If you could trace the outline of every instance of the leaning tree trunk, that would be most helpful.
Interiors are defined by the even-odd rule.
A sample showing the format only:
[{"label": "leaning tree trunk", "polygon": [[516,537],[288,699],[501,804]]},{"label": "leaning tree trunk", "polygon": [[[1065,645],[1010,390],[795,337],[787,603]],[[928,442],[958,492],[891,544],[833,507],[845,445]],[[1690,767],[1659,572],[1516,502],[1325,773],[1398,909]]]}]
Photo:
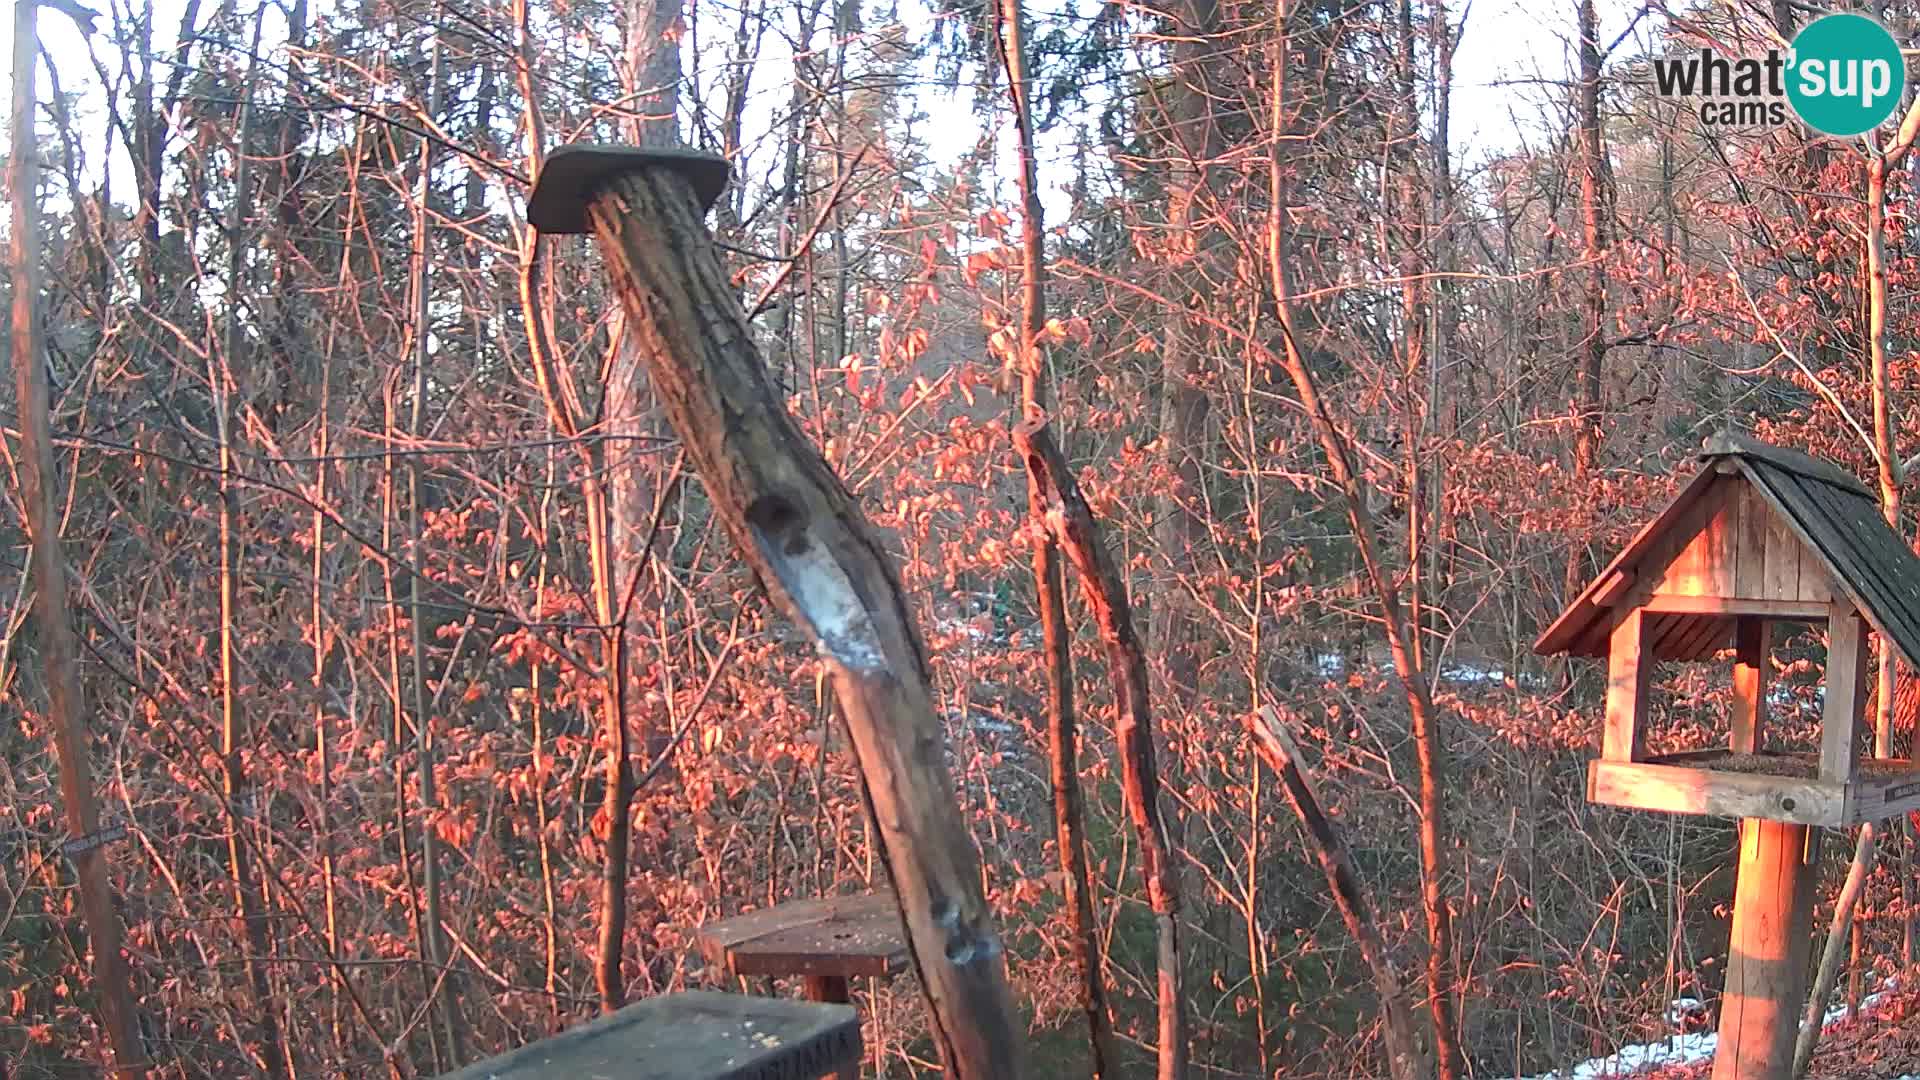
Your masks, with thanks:
[{"label": "leaning tree trunk", "polygon": [[[1025,1049],[1006,976],[1004,950],[985,901],[977,853],[958,805],[924,647],[889,555],[853,497],[789,416],[769,379],[712,237],[704,226],[692,173],[712,161],[637,154],[593,175],[587,212],[656,394],[711,498],[716,515],[775,603],[809,639],[832,676],[870,797],[878,842],[886,857],[930,1015],[931,1035],[949,1074],[967,1080],[1016,1079],[1024,1074]],[[566,175],[558,153],[548,160],[540,182]]]},{"label": "leaning tree trunk", "polygon": [[1269,175],[1268,265],[1270,297],[1283,345],[1279,360],[1311,423],[1333,479],[1340,490],[1368,586],[1381,608],[1382,627],[1408,709],[1417,762],[1422,903],[1428,940],[1428,1006],[1433,1022],[1438,1077],[1454,1080],[1466,1074],[1453,998],[1455,984],[1443,859],[1446,831],[1444,788],[1447,764],[1440,714],[1417,656],[1397,585],[1380,553],[1379,531],[1368,506],[1362,475],[1355,465],[1351,441],[1320,392],[1295,330],[1289,262],[1289,132],[1287,4],[1282,2],[1276,12],[1276,53],[1270,103],[1272,132]]},{"label": "leaning tree trunk", "polygon": [[1099,532],[1098,524],[1077,486],[1073,472],[1047,430],[1045,414],[1036,411],[1014,429],[1013,439],[1026,465],[1030,486],[1046,500],[1043,520],[1077,570],[1109,658],[1109,672],[1118,709],[1116,732],[1122,764],[1122,791],[1140,843],[1142,871],[1156,923],[1158,1002],[1158,1080],[1179,1080],[1186,1075],[1188,1054],[1178,939],[1179,905],[1178,875],[1161,810],[1145,654],[1136,635],[1124,581]]},{"label": "leaning tree trunk", "polygon": [[1280,778],[1289,803],[1299,817],[1328,884],[1332,898],[1357,945],[1374,982],[1380,1001],[1390,1074],[1394,1080],[1430,1080],[1434,1066],[1406,1000],[1403,979],[1393,965],[1379,930],[1372,900],[1353,863],[1351,853],[1333,823],[1325,816],[1296,748],[1272,709],[1264,706],[1248,718],[1247,725],[1259,754]]}]

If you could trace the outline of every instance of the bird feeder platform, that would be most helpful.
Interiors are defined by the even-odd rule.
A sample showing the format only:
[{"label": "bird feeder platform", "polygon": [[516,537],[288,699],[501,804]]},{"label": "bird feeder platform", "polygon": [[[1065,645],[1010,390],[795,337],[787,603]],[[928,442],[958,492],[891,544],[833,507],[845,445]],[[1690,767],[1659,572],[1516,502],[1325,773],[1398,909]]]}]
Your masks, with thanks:
[{"label": "bird feeder platform", "polygon": [[696,940],[706,961],[734,976],[804,976],[807,996],[815,1001],[847,1001],[847,979],[858,976],[890,977],[905,971],[911,961],[896,900],[892,893],[883,891],[856,896],[823,898],[786,903],[707,924],[696,931]]},{"label": "bird feeder platform", "polygon": [[[1535,643],[1539,653],[1608,657],[1610,671],[1600,757],[1588,767],[1589,801],[1624,807],[1835,827],[1880,820],[1920,808],[1920,763],[1864,756],[1872,735],[1865,718],[1866,634],[1871,631],[1912,667],[1920,667],[1920,559],[1886,523],[1872,490],[1831,463],[1738,436],[1720,435],[1709,441],[1701,456],[1704,466]],[[1708,661],[1731,650],[1734,655],[1734,706],[1729,742],[1724,750],[1650,755],[1645,739],[1651,673],[1659,661]],[[1818,754],[1763,753],[1770,630],[1778,622],[1825,625],[1829,642]]]},{"label": "bird feeder platform", "polygon": [[699,991],[651,997],[593,1021],[446,1075],[443,1080],[814,1080],[857,1064],[861,1056],[861,1037],[856,1012],[848,1006]]},{"label": "bird feeder platform", "polygon": [[[1789,1080],[1811,941],[1812,902],[1821,827],[1862,824],[1920,808],[1920,763],[1861,756],[1872,735],[1865,717],[1868,630],[1882,639],[1882,664],[1920,661],[1920,559],[1886,521],[1873,492],[1853,476],[1823,460],[1726,434],[1706,443],[1700,471],[1571,604],[1534,645],[1542,655],[1606,656],[1609,674],[1599,759],[1588,765],[1588,800],[1620,807],[1740,818],[1741,845],[1713,1080]],[[1651,676],[1657,662],[1715,660],[1732,651],[1733,696],[1727,747],[1656,755],[1647,746]],[[1825,625],[1828,641],[1818,752],[1770,752],[1765,740],[1771,628],[1777,622]]]},{"label": "bird feeder platform", "polygon": [[1652,756],[1641,762],[1594,761],[1589,764],[1589,799],[1597,803],[1673,812],[1776,820],[1791,823],[1837,827],[1876,821],[1920,809],[1920,761],[1861,758],[1851,781],[1839,782],[1819,778],[1820,757],[1809,753],[1742,753],[1717,749]]}]

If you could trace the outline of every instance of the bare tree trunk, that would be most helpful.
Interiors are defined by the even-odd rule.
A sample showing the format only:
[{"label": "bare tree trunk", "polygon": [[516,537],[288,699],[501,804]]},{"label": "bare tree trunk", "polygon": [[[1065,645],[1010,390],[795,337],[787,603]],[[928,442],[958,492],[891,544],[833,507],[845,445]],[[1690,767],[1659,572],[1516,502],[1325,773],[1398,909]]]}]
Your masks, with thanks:
[{"label": "bare tree trunk", "polygon": [[529,226],[522,236],[520,288],[523,315],[527,319],[535,372],[556,431],[574,446],[581,460],[581,492],[585,513],[593,608],[602,638],[601,709],[605,778],[603,799],[595,829],[604,831],[599,930],[594,975],[603,1013],[612,1013],[625,1004],[624,955],[632,800],[634,791],[630,735],[625,720],[624,636],[617,629],[622,614],[617,608],[614,560],[602,459],[582,437],[583,413],[570,376],[555,361],[542,305],[538,302],[539,234]]},{"label": "bare tree trunk", "polygon": [[1377,533],[1347,438],[1321,395],[1301,348],[1294,324],[1288,261],[1288,169],[1286,133],[1290,131],[1286,94],[1288,58],[1287,3],[1276,8],[1276,49],[1271,106],[1270,220],[1268,234],[1269,287],[1283,342],[1281,362],[1313,426],[1333,477],[1344,497],[1348,517],[1369,586],[1381,608],[1389,650],[1408,705],[1419,774],[1419,843],[1422,866],[1421,888],[1428,940],[1428,1005],[1433,1018],[1438,1076],[1443,1080],[1457,1080],[1465,1072],[1453,1002],[1454,987],[1451,942],[1442,863],[1446,829],[1442,788],[1446,764],[1438,713],[1410,640],[1411,634],[1394,583],[1380,557]]},{"label": "bare tree trunk", "polygon": [[[559,1027],[557,909],[543,759],[545,752],[545,705],[542,699],[542,665],[534,662],[530,675],[535,797],[543,899],[544,986],[549,998],[549,1016],[556,1031]],[[523,98],[523,126],[528,172],[536,177],[544,161],[545,128],[533,75],[533,46],[530,25],[530,0],[514,0],[513,9],[515,24],[514,74]],[[520,235],[520,304],[537,373],[543,372],[550,347],[547,336],[553,325],[554,305],[551,285],[544,287],[535,279],[539,238],[530,226]],[[548,551],[552,542],[548,532],[555,481],[557,447],[549,447],[546,456],[546,482],[539,521],[541,553],[536,588],[536,610],[544,610],[548,579]],[[573,428],[572,406],[560,396],[561,387],[542,375],[538,380],[548,407],[551,435]],[[582,486],[597,483],[590,476]]]},{"label": "bare tree trunk", "polygon": [[1845,956],[1853,914],[1872,870],[1876,854],[1875,823],[1866,823],[1861,826],[1847,876],[1838,895],[1832,921],[1796,1041],[1793,1063],[1793,1076],[1804,1077],[1822,1033],[1827,1006]]},{"label": "bare tree trunk", "polygon": [[[432,823],[439,807],[436,780],[437,755],[427,688],[426,611],[422,604],[423,548],[421,461],[416,455],[409,459],[408,488],[409,615],[412,709],[415,721],[417,786],[422,815],[421,846],[425,961],[438,983],[432,1009],[444,1033],[452,1067],[457,1068],[465,1058],[456,986],[445,937],[438,835]],[[420,143],[418,189],[414,200],[412,250],[409,270],[412,311],[413,380],[410,394],[409,433],[416,440],[424,434],[424,411],[431,337],[429,200],[431,196],[435,140],[423,137]],[[427,115],[436,118],[440,110],[444,72],[443,43],[437,30],[433,36]]]},{"label": "bare tree trunk", "polygon": [[[425,919],[418,880],[414,876],[412,822],[405,761],[401,749],[406,745],[408,711],[400,652],[400,602],[396,582],[400,564],[392,558],[382,560],[381,575],[386,613],[386,682],[391,723],[387,751],[392,763],[394,828],[403,884],[402,891],[420,965],[420,1000],[432,1000],[436,995],[435,984],[438,973],[429,966]],[[398,481],[400,466],[396,451],[401,441],[394,400],[397,369],[384,381],[382,399],[384,453],[381,490],[382,551],[393,551],[397,545]],[[438,1024],[408,1025],[407,1038],[425,1037],[437,1071],[444,1071],[444,1056]]]},{"label": "bare tree trunk", "polygon": [[1426,238],[1434,279],[1431,290],[1432,339],[1427,362],[1426,423],[1431,449],[1424,508],[1415,503],[1415,511],[1426,515],[1428,522],[1424,546],[1428,564],[1426,579],[1429,607],[1442,610],[1447,601],[1446,564],[1442,557],[1447,529],[1444,489],[1446,478],[1446,449],[1456,421],[1442,415],[1442,381],[1452,360],[1455,328],[1454,284],[1450,276],[1455,264],[1453,225],[1455,206],[1451,166],[1450,125],[1453,37],[1445,0],[1431,0],[1428,18],[1434,69],[1434,133],[1431,140],[1434,168],[1429,190],[1429,230]]},{"label": "bare tree trunk", "polygon": [[[520,297],[536,377],[557,433],[573,444],[581,462],[581,490],[585,513],[594,612],[602,633],[602,736],[604,741],[605,781],[598,826],[604,830],[605,850],[602,866],[601,917],[594,974],[603,1012],[614,1012],[625,1003],[624,953],[634,784],[630,733],[625,718],[624,637],[622,633],[610,498],[602,478],[607,474],[606,457],[580,438],[588,420],[571,376],[560,363],[549,336],[551,325],[539,300],[540,234],[529,225],[521,237]],[[529,173],[538,176],[544,167],[544,125],[535,91],[526,0],[519,0],[516,8],[520,26],[516,72],[525,102],[525,132]],[[625,334],[616,349],[629,349]]]},{"label": "bare tree trunk", "polygon": [[592,452],[582,449],[588,461],[583,469],[582,496],[587,501],[588,544],[592,565],[594,608],[602,629],[602,663],[605,682],[602,705],[606,776],[601,814],[606,830],[606,847],[602,867],[601,921],[595,977],[603,1011],[612,1012],[626,1003],[623,968],[632,823],[631,808],[634,790],[630,733],[625,718],[625,690],[624,635],[618,631],[621,614],[617,609],[614,556],[607,512],[608,500],[594,476],[598,473]]},{"label": "bare tree trunk", "polygon": [[1180,963],[1178,873],[1161,810],[1146,659],[1135,631],[1124,581],[1100,534],[1099,524],[1079,492],[1074,474],[1049,433],[1045,414],[1036,411],[1014,429],[1013,439],[1026,465],[1030,486],[1045,498],[1044,522],[1077,571],[1108,655],[1109,674],[1117,706],[1116,733],[1121,757],[1123,794],[1140,843],[1142,871],[1156,923],[1158,1003],[1158,1080],[1181,1080],[1186,1074],[1189,1055]]},{"label": "bare tree trunk", "polygon": [[1247,720],[1258,753],[1281,779],[1289,803],[1300,818],[1328,884],[1332,898],[1362,954],[1380,1000],[1391,1076],[1396,1080],[1420,1080],[1433,1076],[1433,1064],[1406,1001],[1402,977],[1392,964],[1378,929],[1373,902],[1358,874],[1345,843],[1331,821],[1323,813],[1295,746],[1272,709],[1264,706]]},{"label": "bare tree trunk", "polygon": [[[1068,950],[1079,970],[1080,1005],[1090,1027],[1090,1075],[1098,1080],[1117,1075],[1118,1061],[1104,985],[1102,951],[1092,905],[1079,774],[1072,662],[1065,613],[1063,572],[1058,545],[1045,527],[1046,498],[1028,475],[1029,517],[1035,529],[1033,563],[1047,665],[1050,759],[1057,842],[1072,929]],[[1026,411],[1046,408],[1048,373],[1041,337],[1046,324],[1044,214],[1039,196],[1021,0],[1006,0],[996,7],[1003,58],[1019,144],[1020,165],[1019,182],[1023,207],[1023,314],[1021,344],[1022,400]]]},{"label": "bare tree trunk", "polygon": [[1427,418],[1423,406],[1427,388],[1420,383],[1426,365],[1427,323],[1430,315],[1429,288],[1426,278],[1426,219],[1429,208],[1421,195],[1418,173],[1419,114],[1416,79],[1412,0],[1400,0],[1396,19],[1398,40],[1397,73],[1400,92],[1394,106],[1397,122],[1388,125],[1388,159],[1396,159],[1399,172],[1397,218],[1402,299],[1401,328],[1404,429],[1405,481],[1407,486],[1408,608],[1415,660],[1425,667],[1426,606],[1424,562],[1427,553],[1423,452],[1425,448]]},{"label": "bare tree trunk", "polygon": [[629,84],[626,89],[637,116],[627,135],[640,145],[651,147],[670,147],[680,144],[677,126],[681,73],[679,44],[683,9],[682,0],[627,0],[625,56],[622,72]]},{"label": "bare tree trunk", "polygon": [[1198,692],[1200,661],[1194,607],[1186,592],[1201,567],[1199,549],[1207,534],[1196,508],[1205,503],[1203,462],[1211,403],[1200,383],[1209,329],[1196,311],[1214,287],[1225,284],[1211,278],[1224,236],[1210,219],[1220,211],[1213,183],[1225,144],[1218,119],[1221,96],[1212,73],[1218,62],[1219,6],[1217,0],[1181,0],[1172,11],[1177,28],[1171,48],[1173,62],[1168,150],[1182,165],[1173,182],[1169,222],[1177,246],[1193,253],[1175,265],[1176,298],[1186,307],[1170,324],[1163,368],[1159,438],[1169,484],[1155,496],[1155,540],[1168,560],[1173,579],[1154,597],[1148,634],[1152,654],[1165,664],[1169,707],[1178,715]]},{"label": "bare tree trunk", "polygon": [[[1575,490],[1584,490],[1596,467],[1602,420],[1602,371],[1607,348],[1605,337],[1605,255],[1608,244],[1601,189],[1606,169],[1599,106],[1601,58],[1594,0],[1578,0],[1578,16],[1580,72],[1579,105],[1582,216],[1586,270],[1583,304],[1584,320],[1577,400],[1573,473]],[[1569,549],[1563,592],[1569,601],[1577,594],[1589,572],[1584,545],[1576,541]]]},{"label": "bare tree trunk", "polygon": [[[602,413],[608,437],[599,445],[605,493],[613,604],[626,607],[619,583],[634,581],[647,555],[639,549],[658,480],[656,458],[646,453],[643,441],[659,412],[649,396],[643,370],[620,311],[611,319],[611,363],[606,370]],[[622,135],[637,146],[672,147],[682,145],[677,123],[682,81],[681,37],[685,29],[683,0],[621,0],[624,10],[624,50],[619,72],[633,112],[622,120]],[[643,760],[654,760],[664,751],[669,733],[637,718],[630,718],[638,727],[638,748]],[[638,665],[623,627],[614,629],[627,653],[619,658],[623,680]],[[624,698],[634,688],[623,685],[618,694]],[[754,65],[743,62],[743,79]]]},{"label": "bare tree trunk", "polygon": [[[601,737],[604,741],[606,779],[597,825],[603,830],[607,848],[600,865],[600,934],[594,962],[594,984],[600,992],[600,1011],[611,1013],[626,1003],[627,874],[633,838],[633,750],[626,719],[626,636],[622,633],[613,501],[605,479],[613,470],[607,451],[596,453],[593,443],[580,438],[589,421],[570,372],[561,364],[551,341],[550,313],[540,299],[540,234],[528,225],[520,237],[520,312],[526,323],[535,376],[557,434],[572,444],[580,459],[580,495],[586,514],[588,560],[591,568],[594,614],[601,631]],[[515,74],[523,100],[528,173],[538,177],[546,162],[546,129],[534,83],[532,34],[528,31],[528,0],[515,0],[516,38]],[[627,355],[632,348],[624,332],[614,346],[618,355]],[[624,445],[628,440],[614,439],[607,442]],[[608,378],[617,378],[618,364]]]},{"label": "bare tree trunk", "polygon": [[[530,663],[529,707],[531,718],[532,759],[542,898],[542,916],[544,975],[543,987],[548,998],[549,1022],[553,1031],[562,1027],[558,988],[558,932],[556,922],[557,903],[552,858],[546,778],[547,773],[543,666],[536,657]],[[556,448],[549,446],[546,455],[546,484],[539,517],[539,539],[541,550],[535,588],[535,611],[544,611],[548,584],[548,550],[551,540],[549,533],[552,496],[556,488]],[[551,326],[551,309],[543,300],[552,294],[547,290],[542,293],[541,316]]]},{"label": "bare tree trunk", "polygon": [[345,975],[340,965],[338,906],[332,811],[332,742],[329,736],[330,719],[325,703],[327,662],[332,640],[325,623],[325,515],[321,508],[327,500],[328,458],[331,400],[331,348],[322,358],[320,400],[316,411],[314,499],[315,505],[311,521],[311,589],[312,679],[313,699],[311,712],[319,774],[318,806],[316,828],[321,867],[325,946],[330,977],[335,989],[330,1012],[330,1026],[338,1059],[344,1061],[348,1056],[339,1014],[339,993],[345,989]]},{"label": "bare tree trunk", "polygon": [[222,774],[228,821],[227,845],[236,906],[243,930],[242,960],[263,1043],[262,1064],[270,1077],[284,1076],[290,1067],[289,1048],[282,1040],[265,964],[271,950],[259,884],[248,861],[249,846],[241,832],[262,817],[253,797],[242,754],[250,738],[247,721],[237,699],[236,634],[238,630],[237,594],[240,560],[231,423],[235,373],[242,344],[239,295],[244,288],[247,235],[244,223],[250,207],[251,137],[255,80],[262,22],[256,18],[251,56],[233,147],[235,186],[226,226],[228,247],[226,322],[217,364],[209,359],[219,466],[218,496],[219,510],[218,587],[221,625],[219,645]]},{"label": "bare tree trunk", "polygon": [[114,1076],[142,1080],[147,1067],[127,965],[122,952],[122,928],[110,878],[89,761],[86,711],[77,670],[78,642],[72,625],[54,495],[58,480],[51,447],[50,394],[45,352],[37,308],[41,287],[35,87],[39,46],[35,0],[16,0],[13,31],[11,146],[5,175],[12,209],[10,246],[11,348],[19,415],[21,452],[18,468],[31,544],[31,572],[37,584],[35,608],[49,697],[47,721],[58,761],[60,789],[79,888],[81,912],[92,952],[92,975]]},{"label": "bare tree trunk", "polygon": [[[1884,154],[1870,151],[1867,159],[1866,236],[1862,269],[1867,283],[1868,337],[1877,476],[1883,513],[1890,525],[1898,532],[1902,480],[1893,424],[1893,390],[1889,371],[1886,336],[1888,296],[1885,240],[1886,176],[1912,145],[1920,104],[1916,105],[1904,122],[1892,150]],[[1827,938],[1797,1038],[1793,1063],[1795,1077],[1804,1076],[1820,1039],[1826,1007],[1838,977],[1859,899],[1876,862],[1877,825],[1868,823],[1861,826],[1847,877],[1835,906]],[[1895,704],[1898,661],[1895,651],[1882,642],[1879,646],[1874,734],[1874,756],[1889,757],[1892,753],[1892,717]]]}]

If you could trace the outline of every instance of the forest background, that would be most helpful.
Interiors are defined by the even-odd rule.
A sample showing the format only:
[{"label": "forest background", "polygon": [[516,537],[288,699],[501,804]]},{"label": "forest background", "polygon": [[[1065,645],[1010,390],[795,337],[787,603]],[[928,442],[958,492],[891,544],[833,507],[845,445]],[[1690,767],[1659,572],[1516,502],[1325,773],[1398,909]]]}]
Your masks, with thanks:
[{"label": "forest background", "polygon": [[[1696,48],[1753,53],[1810,16],[1799,3],[1469,5],[1433,0],[1186,0],[1154,5],[892,0],[196,0],[150,7],[110,2],[88,35],[48,8],[37,115],[46,345],[62,518],[97,798],[129,835],[109,851],[142,1040],[162,1076],[429,1074],[581,1020],[607,1004],[707,983],[690,932],[744,908],[884,883],[825,676],[730,549],[653,400],[596,254],[584,240],[536,241],[522,217],[529,177],[565,141],[677,142],[726,154],[736,177],[710,219],[790,410],[888,534],[929,646],[961,799],[1041,1060],[1076,1069],[1087,1055],[1075,926],[1055,834],[1047,687],[1021,473],[1009,439],[1025,371],[1039,364],[1057,430],[1118,555],[1149,643],[1197,1074],[1381,1076],[1374,992],[1291,811],[1249,745],[1245,718],[1269,706],[1293,732],[1376,905],[1388,953],[1444,1032],[1451,1075],[1519,1076],[1673,1031],[1670,1002],[1716,996],[1730,894],[1731,824],[1592,808],[1583,796],[1602,683],[1596,666],[1533,657],[1534,635],[1669,495],[1705,435],[1733,428],[1834,459],[1875,485],[1902,530],[1920,334],[1910,155],[1780,128],[1719,129],[1652,91],[1649,57]],[[56,781],[9,395],[0,560],[0,1054],[24,1077],[93,1075],[102,1043]],[[1154,1051],[1154,924],[1125,812],[1104,663],[1079,600],[1070,598],[1092,913],[1122,1058]],[[1857,911],[1850,994],[1913,962],[1910,834],[1890,829]],[[1703,746],[1726,728],[1727,664],[1662,669],[1655,747]],[[929,1065],[916,988],[906,980],[861,987],[875,1070],[909,1076]],[[1810,735],[1825,643],[1812,631],[1778,643],[1774,709],[1789,740]],[[1827,844],[1823,926],[1852,846]],[[536,371],[527,326],[549,327],[556,363]],[[1047,275],[1037,334],[1023,333],[1036,268]],[[1920,11],[1887,4],[1888,25],[1911,41]]]}]

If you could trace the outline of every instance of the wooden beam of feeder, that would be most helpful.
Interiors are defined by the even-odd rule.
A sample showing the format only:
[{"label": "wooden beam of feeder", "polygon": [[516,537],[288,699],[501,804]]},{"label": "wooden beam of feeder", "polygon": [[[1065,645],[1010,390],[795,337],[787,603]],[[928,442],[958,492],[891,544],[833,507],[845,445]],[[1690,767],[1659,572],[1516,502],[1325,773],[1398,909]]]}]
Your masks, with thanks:
[{"label": "wooden beam of feeder", "polygon": [[1820,779],[1845,783],[1851,781],[1858,766],[1860,720],[1865,710],[1865,680],[1867,665],[1866,626],[1849,600],[1835,599],[1828,622],[1829,649],[1825,676],[1821,739]]},{"label": "wooden beam of feeder", "polygon": [[934,1039],[950,1076],[978,1080],[1020,1077],[1025,1055],[1007,980],[1004,951],[983,896],[976,848],[964,825],[948,765],[924,649],[891,561],[853,497],[790,417],[768,377],[703,216],[701,194],[680,164],[635,157],[628,166],[594,181],[587,213],[657,395],[711,498],[716,516],[766,586],[777,608],[803,630],[829,667],[847,721],[929,1009]]},{"label": "wooden beam of feeder", "polygon": [[1592,602],[1598,607],[1611,607],[1625,597],[1636,580],[1635,576],[1630,570],[1614,569],[1593,593]]},{"label": "wooden beam of feeder", "polygon": [[1805,825],[1750,819],[1741,822],[1738,874],[1713,1080],[1791,1080],[1798,1009],[1803,1001],[1811,941],[1811,924],[1819,834]]}]

